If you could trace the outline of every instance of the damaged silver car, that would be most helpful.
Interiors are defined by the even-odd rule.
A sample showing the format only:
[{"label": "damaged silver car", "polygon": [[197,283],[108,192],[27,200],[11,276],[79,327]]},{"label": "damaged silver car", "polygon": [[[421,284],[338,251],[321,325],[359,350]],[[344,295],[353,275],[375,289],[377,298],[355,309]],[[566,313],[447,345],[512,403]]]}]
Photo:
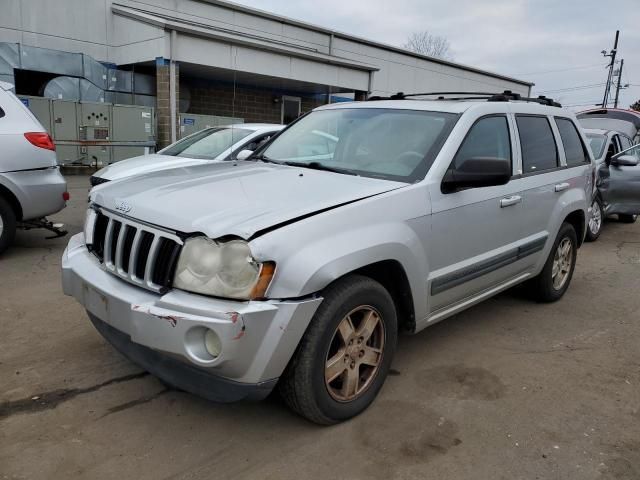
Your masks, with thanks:
[{"label": "damaged silver car", "polygon": [[559,300],[569,287],[587,225],[594,178],[594,162],[574,116],[548,99],[525,99],[506,91],[499,95],[457,94],[451,100],[399,94],[390,99],[322,106],[296,121],[248,160],[162,171],[97,186],[91,191],[84,232],[72,237],[62,259],[64,293],[74,296],[86,309],[97,330],[123,354],[169,384],[218,402],[265,398],[276,386],[290,408],[320,425],[335,423],[355,416],[368,407],[382,388],[395,352],[399,332],[415,333],[521,282],[537,301]]},{"label": "damaged silver car", "polygon": [[638,163],[639,151],[638,146],[632,147],[632,141],[628,136],[619,131],[596,129],[584,129],[585,133],[596,161],[597,171],[597,178],[596,183],[597,191],[592,203],[592,212],[586,239],[594,242],[601,234],[605,218],[615,214],[621,222],[634,223],[640,213],[640,167]]}]

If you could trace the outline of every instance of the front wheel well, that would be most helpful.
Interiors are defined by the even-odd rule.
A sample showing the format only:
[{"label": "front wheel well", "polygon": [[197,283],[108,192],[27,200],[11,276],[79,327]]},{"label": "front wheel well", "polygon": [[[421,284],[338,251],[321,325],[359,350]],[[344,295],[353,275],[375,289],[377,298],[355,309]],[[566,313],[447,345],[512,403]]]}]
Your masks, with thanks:
[{"label": "front wheel well", "polygon": [[573,227],[575,229],[578,241],[578,247],[580,247],[583,243],[586,231],[585,222],[585,214],[583,210],[577,210],[570,213],[564,220],[564,222],[571,224]]},{"label": "front wheel well", "polygon": [[0,197],[4,198],[9,204],[12,208],[18,221],[22,220],[23,214],[22,208],[17,198],[6,186],[0,185]]},{"label": "front wheel well", "polygon": [[349,273],[368,277],[378,282],[389,292],[393,299],[397,312],[399,329],[409,331],[415,331],[415,310],[409,281],[405,271],[401,264],[395,260],[385,260],[362,267]]}]

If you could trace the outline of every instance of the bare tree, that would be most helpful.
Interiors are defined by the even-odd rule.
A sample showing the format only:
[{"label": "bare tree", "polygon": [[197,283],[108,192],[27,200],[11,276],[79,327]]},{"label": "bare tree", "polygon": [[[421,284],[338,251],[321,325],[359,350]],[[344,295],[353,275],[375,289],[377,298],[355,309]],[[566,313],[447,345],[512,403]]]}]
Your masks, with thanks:
[{"label": "bare tree", "polygon": [[450,51],[450,43],[445,37],[431,34],[430,32],[425,30],[425,31],[412,33],[402,48],[424,55],[442,59],[451,60],[452,58]]}]

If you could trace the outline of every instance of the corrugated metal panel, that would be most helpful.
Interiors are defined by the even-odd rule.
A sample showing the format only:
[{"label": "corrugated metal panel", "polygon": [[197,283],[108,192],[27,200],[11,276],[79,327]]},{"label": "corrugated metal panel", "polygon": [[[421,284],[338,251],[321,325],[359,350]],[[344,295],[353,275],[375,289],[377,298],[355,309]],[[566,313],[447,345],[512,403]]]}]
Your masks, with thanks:
[{"label": "corrugated metal panel", "polygon": [[56,100],[80,101],[80,78],[75,78],[63,76],[64,77],[58,77],[51,80],[46,84],[44,91],[44,96]]},{"label": "corrugated metal panel", "polygon": [[83,55],[83,73],[85,78],[104,91],[107,87],[107,82],[108,68],[88,55]]},{"label": "corrugated metal panel", "polygon": [[0,74],[13,76],[13,69],[17,67],[19,63],[19,48],[18,44],[6,43],[0,43]]},{"label": "corrugated metal panel", "polygon": [[133,77],[132,72],[128,71],[119,70],[113,69],[109,69],[107,76],[107,90],[112,91],[127,92],[131,93],[133,89]]},{"label": "corrugated metal panel", "polygon": [[101,103],[106,101],[105,96],[104,90],[98,87],[89,81],[85,79],[80,79],[80,85],[79,83],[80,93],[80,97],[81,101],[90,102],[97,102]]},{"label": "corrugated metal panel", "polygon": [[[1,74],[0,75],[0,82],[5,82],[15,86],[15,79],[13,75]],[[15,91],[15,88],[13,88],[12,91]]]},{"label": "corrugated metal panel", "polygon": [[38,71],[78,77],[83,77],[83,55],[55,50],[26,46],[21,44],[20,53],[20,68],[27,70]]},{"label": "corrugated metal panel", "polygon": [[156,95],[156,81],[155,77],[148,75],[136,73],[134,76],[134,84],[133,89],[134,93],[138,94],[147,95]]},{"label": "corrugated metal panel", "polygon": [[114,104],[132,105],[134,101],[134,95],[130,93],[120,92],[105,92],[105,102],[108,102]]}]

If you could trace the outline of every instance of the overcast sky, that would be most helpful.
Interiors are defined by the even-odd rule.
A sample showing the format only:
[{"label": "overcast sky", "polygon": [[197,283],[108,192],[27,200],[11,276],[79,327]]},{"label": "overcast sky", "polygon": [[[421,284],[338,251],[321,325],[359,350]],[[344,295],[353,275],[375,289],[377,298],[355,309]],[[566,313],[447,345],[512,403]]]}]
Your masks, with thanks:
[{"label": "overcast sky", "polygon": [[454,61],[537,83],[533,93],[543,93],[558,99],[565,105],[592,104],[602,100],[607,73],[605,66],[608,62],[600,52],[612,48],[616,28],[621,31],[617,58],[624,58],[623,83],[630,83],[631,87],[622,91],[620,105],[625,108],[640,98],[640,0],[417,0],[295,0],[234,0],[239,3],[380,42],[401,46],[410,32],[428,30],[449,40]]}]

